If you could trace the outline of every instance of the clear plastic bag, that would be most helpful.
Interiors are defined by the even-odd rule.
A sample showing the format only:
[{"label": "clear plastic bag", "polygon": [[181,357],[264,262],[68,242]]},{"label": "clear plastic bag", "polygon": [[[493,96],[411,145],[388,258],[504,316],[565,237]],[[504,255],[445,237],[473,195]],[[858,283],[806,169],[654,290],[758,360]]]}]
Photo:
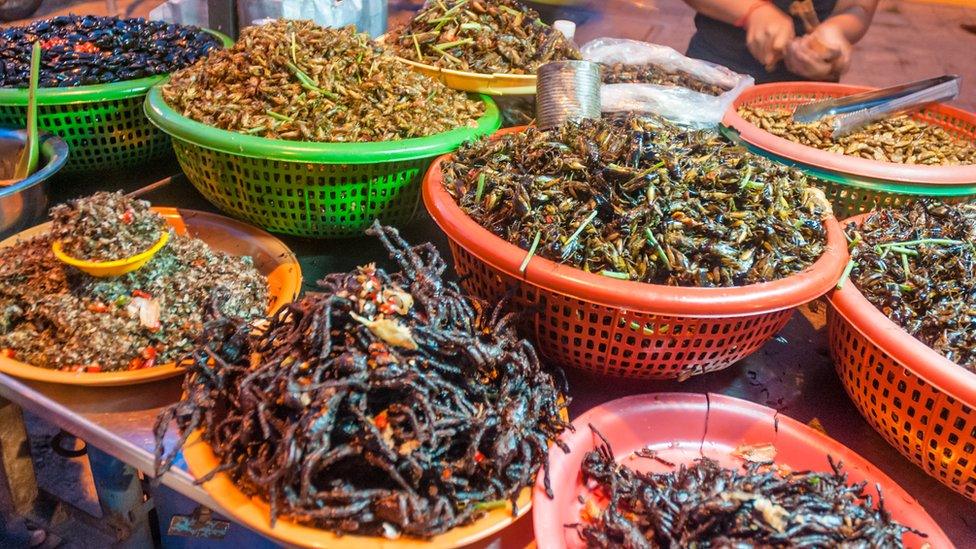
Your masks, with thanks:
[{"label": "clear plastic bag", "polygon": [[329,27],[342,27],[353,23],[360,31],[369,33],[374,38],[386,32],[387,10],[387,0],[239,0],[238,5],[239,19],[242,27],[264,19],[284,18],[289,19],[309,19],[322,26]]},{"label": "clear plastic bag", "polygon": [[209,26],[208,5],[206,1],[200,0],[168,0],[150,11],[149,19],[154,20],[158,20],[176,24],[193,25],[205,28]]},{"label": "clear plastic bag", "polygon": [[[361,32],[366,32],[375,37],[385,33],[388,13],[388,0],[238,0],[237,7],[241,27],[259,24],[264,21],[281,18],[292,19],[309,19],[324,27],[343,27],[353,23]],[[208,4],[206,0],[168,0],[150,12],[150,18],[181,24],[190,24],[204,27],[208,27]]]},{"label": "clear plastic bag", "polygon": [[602,111],[607,112],[633,111],[654,113],[680,125],[698,129],[714,127],[719,124],[726,110],[741,92],[755,83],[751,76],[738,74],[724,67],[704,61],[686,57],[670,47],[627,39],[599,38],[584,45],[581,50],[584,59],[602,63],[636,65],[652,64],[670,72],[680,71],[727,90],[718,97],[677,86],[636,83],[605,84],[601,91]]}]

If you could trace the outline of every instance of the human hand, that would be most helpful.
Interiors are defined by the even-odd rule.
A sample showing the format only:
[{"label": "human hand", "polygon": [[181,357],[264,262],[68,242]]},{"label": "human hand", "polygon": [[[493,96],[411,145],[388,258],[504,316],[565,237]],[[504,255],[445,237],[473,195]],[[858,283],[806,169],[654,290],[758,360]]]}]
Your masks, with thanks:
[{"label": "human hand", "polygon": [[795,39],[795,30],[792,18],[779,9],[771,2],[766,2],[750,13],[745,23],[747,47],[752,55],[770,71],[782,60],[788,46]]},{"label": "human hand", "polygon": [[822,24],[809,34],[793,41],[788,48],[785,59],[786,65],[791,72],[812,80],[835,80],[849,68],[851,59],[852,45],[841,31],[828,22]]}]

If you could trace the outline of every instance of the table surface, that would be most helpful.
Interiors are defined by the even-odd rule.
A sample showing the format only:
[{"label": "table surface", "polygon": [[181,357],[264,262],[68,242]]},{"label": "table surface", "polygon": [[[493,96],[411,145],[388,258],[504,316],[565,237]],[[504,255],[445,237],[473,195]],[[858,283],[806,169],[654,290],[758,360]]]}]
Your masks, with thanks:
[{"label": "table surface", "polygon": [[[843,390],[829,359],[825,337],[823,307],[815,305],[801,309],[779,336],[754,355],[725,370],[679,382],[640,382],[599,377],[568,370],[572,399],[569,411],[573,417],[600,403],[628,395],[651,392],[713,392],[737,397],[768,405],[804,423],[817,418],[828,433],[879,467],[919,500],[959,547],[976,545],[976,505],[932,479],[890,446],[864,421]],[[153,427],[158,411],[179,399],[181,382],[178,378],[149,384],[112,388],[81,388],[22,381],[0,374],[0,395],[141,470],[152,472],[154,442]],[[369,261],[390,265],[380,244],[372,238],[326,241],[282,237],[301,260],[305,289],[314,288],[314,282],[326,272],[345,271]],[[129,191],[178,171],[170,160],[133,173],[91,180],[79,179],[59,182],[52,195],[55,201],[115,186],[103,182],[136,180],[120,188]],[[216,211],[183,179],[145,196],[155,204]],[[181,467],[164,476],[162,482],[185,496],[214,509],[220,509]],[[446,241],[426,215],[422,215],[401,232],[411,243],[434,242],[446,257],[450,257]],[[531,526],[523,523],[497,545],[507,546],[523,545],[530,538]],[[171,444],[175,435],[169,433],[166,440]]]}]

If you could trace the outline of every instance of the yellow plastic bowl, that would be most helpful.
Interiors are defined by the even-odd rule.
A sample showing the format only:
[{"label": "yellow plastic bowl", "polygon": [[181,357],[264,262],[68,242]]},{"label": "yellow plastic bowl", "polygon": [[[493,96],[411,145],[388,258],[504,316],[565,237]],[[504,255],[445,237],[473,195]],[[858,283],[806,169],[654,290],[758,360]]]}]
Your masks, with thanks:
[{"label": "yellow plastic bowl", "polygon": [[493,96],[520,95],[531,95],[536,93],[536,86],[537,76],[533,74],[485,74],[461,71],[437,67],[398,57],[397,59],[408,65],[415,71],[439,81],[449,88],[474,93],[481,93]]},{"label": "yellow plastic bowl", "polygon": [[60,241],[52,242],[52,251],[57,258],[64,263],[72,266],[94,277],[109,277],[120,276],[136,270],[143,266],[167,244],[171,234],[165,229],[156,243],[146,251],[120,260],[104,261],[93,261],[81,260],[68,255],[62,250]]}]

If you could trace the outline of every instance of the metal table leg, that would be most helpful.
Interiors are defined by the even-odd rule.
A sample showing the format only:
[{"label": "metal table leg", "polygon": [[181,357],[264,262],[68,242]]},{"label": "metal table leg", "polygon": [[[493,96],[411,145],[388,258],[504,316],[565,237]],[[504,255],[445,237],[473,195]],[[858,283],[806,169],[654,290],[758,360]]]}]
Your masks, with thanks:
[{"label": "metal table leg", "polygon": [[92,446],[88,446],[88,457],[97,494],[104,518],[116,530],[117,548],[146,548],[155,546],[150,523],[149,514],[153,507],[152,500],[145,493],[137,470]]},{"label": "metal table leg", "polygon": [[20,516],[27,516],[33,511],[38,495],[38,491],[28,438],[21,408],[5,399],[0,398],[0,513],[7,520]]},{"label": "metal table leg", "polygon": [[209,27],[236,39],[239,33],[239,25],[237,9],[237,0],[207,0],[208,8]]},{"label": "metal table leg", "polygon": [[21,408],[9,401],[0,397],[0,546],[14,546],[27,544],[32,535],[27,526],[25,519],[33,515],[38,501],[39,493],[31,455],[28,436]]}]

